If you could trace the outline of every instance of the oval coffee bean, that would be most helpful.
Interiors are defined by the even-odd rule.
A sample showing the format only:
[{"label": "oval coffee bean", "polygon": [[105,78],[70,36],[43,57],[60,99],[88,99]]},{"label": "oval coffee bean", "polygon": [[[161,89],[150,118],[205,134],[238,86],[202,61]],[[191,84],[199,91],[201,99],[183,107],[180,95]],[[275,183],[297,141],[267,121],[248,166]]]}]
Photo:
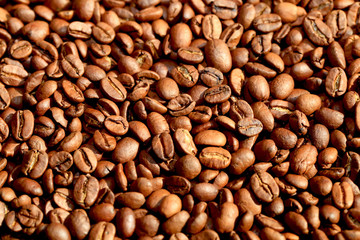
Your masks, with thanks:
[{"label": "oval coffee bean", "polygon": [[260,133],[263,129],[263,125],[258,119],[254,118],[242,118],[244,119],[240,119],[237,124],[237,129],[239,133],[248,137],[254,136]]},{"label": "oval coffee bean", "polygon": [[199,155],[199,159],[202,164],[207,167],[214,169],[223,169],[229,166],[231,161],[231,154],[226,150],[222,148],[218,147],[207,147],[202,150]]}]

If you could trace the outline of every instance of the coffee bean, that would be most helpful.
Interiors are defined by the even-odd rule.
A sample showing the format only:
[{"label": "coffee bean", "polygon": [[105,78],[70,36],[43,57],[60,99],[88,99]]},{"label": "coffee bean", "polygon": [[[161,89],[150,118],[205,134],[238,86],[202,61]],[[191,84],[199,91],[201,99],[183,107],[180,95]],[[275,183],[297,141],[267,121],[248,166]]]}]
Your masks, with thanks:
[{"label": "coffee bean", "polygon": [[346,209],[351,207],[353,203],[354,196],[353,191],[350,185],[346,182],[342,182],[340,183],[338,182],[333,185],[332,194],[332,196],[334,203],[338,208],[342,209]]},{"label": "coffee bean", "polygon": [[98,195],[99,189],[99,185],[98,180],[94,177],[88,177],[84,175],[81,175],[77,180],[74,186],[74,190],[73,194],[75,203],[79,205],[84,208],[87,208],[94,204],[95,201]]},{"label": "coffee bean", "polygon": [[46,152],[42,151],[35,150],[31,150],[27,152],[26,152],[23,158],[22,167],[22,171],[24,175],[29,176],[34,179],[41,177],[45,171],[47,167],[48,163],[48,155]]},{"label": "coffee bean", "polygon": [[326,46],[330,44],[333,40],[333,36],[331,31],[329,27],[322,21],[314,16],[306,16],[304,20],[303,26],[306,33],[312,42],[320,46]]},{"label": "coffee bean", "polygon": [[13,44],[10,49],[10,54],[11,54],[13,58],[18,59],[23,59],[27,57],[31,54],[32,50],[32,48],[31,44],[27,41],[20,41]]},{"label": "coffee bean", "polygon": [[232,60],[230,52],[228,47],[224,41],[219,39],[213,39],[208,41],[205,47],[205,57],[210,67],[218,68],[221,72],[225,73],[230,71],[232,64]]},{"label": "coffee bean", "polygon": [[96,170],[97,162],[96,157],[94,153],[91,149],[84,147],[85,148],[81,148],[75,151],[73,155],[75,165],[81,172],[86,173],[90,173]]},{"label": "coffee bean", "polygon": [[22,177],[15,180],[14,179],[13,185],[15,190],[28,194],[36,196],[41,196],[43,195],[43,191],[40,184],[34,180],[24,177]]},{"label": "coffee bean", "polygon": [[239,120],[237,124],[237,129],[239,133],[248,137],[254,136],[260,133],[263,129],[263,125],[258,119],[252,118],[244,118],[240,120]]},{"label": "coffee bean", "polygon": [[117,79],[110,77],[106,77],[108,78],[103,78],[100,82],[100,84],[101,88],[105,95],[106,95],[112,100],[115,102],[121,102],[125,100],[127,95],[126,89],[124,87]]},{"label": "coffee bean", "polygon": [[229,166],[231,161],[231,154],[226,150],[222,148],[218,147],[207,147],[202,150],[199,156],[199,159],[202,164],[207,167],[215,169],[221,169],[225,168]]},{"label": "coffee bean", "polygon": [[256,196],[262,201],[266,202],[270,202],[274,199],[279,196],[279,188],[278,186],[270,174],[266,172],[259,172],[252,175],[250,180],[251,188]]},{"label": "coffee bean", "polygon": [[25,141],[29,139],[33,133],[34,127],[34,117],[31,111],[27,110],[19,110],[13,115],[11,123],[11,127],[12,133],[15,139],[21,141]]},{"label": "coffee bean", "polygon": [[328,94],[333,97],[338,96],[340,96],[344,94],[347,87],[347,78],[345,72],[341,68],[337,67],[336,68],[332,68],[329,72],[327,77],[325,81],[325,87]]},{"label": "coffee bean", "polygon": [[253,22],[254,28],[262,32],[272,32],[278,30],[281,26],[282,25],[280,16],[276,14],[263,14],[263,15],[256,17]]},{"label": "coffee bean", "polygon": [[80,39],[89,39],[92,33],[92,29],[90,26],[83,22],[77,21],[73,21],[75,22],[70,23],[68,27],[68,31],[70,36]]}]

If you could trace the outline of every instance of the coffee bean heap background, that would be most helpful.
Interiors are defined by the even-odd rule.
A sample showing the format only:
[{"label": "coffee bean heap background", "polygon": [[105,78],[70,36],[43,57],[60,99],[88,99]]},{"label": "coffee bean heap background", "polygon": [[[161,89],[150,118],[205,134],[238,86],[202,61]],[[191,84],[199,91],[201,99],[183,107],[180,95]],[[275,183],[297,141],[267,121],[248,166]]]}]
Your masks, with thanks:
[{"label": "coffee bean heap background", "polygon": [[0,239],[47,239],[54,240],[87,239],[91,240],[136,239],[206,240],[210,239],[281,240],[313,239],[360,240],[360,192],[359,188],[360,154],[360,96],[360,2],[352,0],[185,0],[0,0]]}]

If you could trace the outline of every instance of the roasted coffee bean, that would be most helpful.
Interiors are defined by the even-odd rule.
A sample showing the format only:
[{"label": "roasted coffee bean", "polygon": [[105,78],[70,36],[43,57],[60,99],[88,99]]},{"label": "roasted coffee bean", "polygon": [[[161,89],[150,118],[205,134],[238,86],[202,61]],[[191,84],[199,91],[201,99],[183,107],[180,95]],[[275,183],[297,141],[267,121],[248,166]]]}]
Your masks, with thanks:
[{"label": "roasted coffee bean", "polygon": [[107,78],[103,78],[100,82],[101,89],[105,95],[115,102],[121,102],[125,100],[127,96],[127,94],[126,90],[122,84],[116,78],[110,77],[105,77]]},{"label": "roasted coffee bean", "polygon": [[190,95],[186,94],[180,94],[180,95],[172,99],[168,102],[167,107],[169,109],[169,113],[173,116],[177,117],[178,116],[188,115],[194,108],[196,104],[192,99]]},{"label": "roasted coffee bean", "polygon": [[82,91],[73,83],[67,80],[63,80],[65,81],[62,81],[62,85],[65,95],[67,96],[69,100],[76,103],[80,103],[85,101],[85,99]]},{"label": "roasted coffee bean", "polygon": [[72,54],[69,54],[65,56],[65,58],[61,61],[61,65],[65,73],[66,73],[72,78],[77,78],[81,77],[84,73],[85,69],[84,68],[83,62],[76,56]]},{"label": "roasted coffee bean", "polygon": [[74,162],[76,166],[81,172],[86,173],[90,173],[94,171],[95,171],[97,165],[97,161],[96,157],[94,153],[91,149],[84,147],[85,148],[81,148],[75,151],[73,156]]},{"label": "roasted coffee bean", "polygon": [[349,183],[345,182],[338,182],[333,185],[332,194],[333,201],[336,207],[337,207],[341,209],[347,209],[351,207],[353,203],[354,199],[354,196],[353,191]]},{"label": "roasted coffee bean", "polygon": [[98,180],[94,177],[90,176],[90,177],[83,175],[81,175],[77,180],[74,186],[74,190],[73,195],[75,203],[79,205],[84,208],[89,208],[95,202],[99,192],[99,184]]},{"label": "roasted coffee bean", "polygon": [[25,153],[23,158],[22,167],[22,171],[24,175],[29,176],[34,179],[41,177],[45,171],[47,167],[48,163],[48,155],[46,152],[42,151],[34,150],[30,150]]},{"label": "roasted coffee bean", "polygon": [[254,193],[259,199],[260,200],[266,202],[271,202],[276,198],[278,197],[280,192],[278,186],[273,178],[269,173],[265,172],[259,172],[252,175],[250,180],[251,188]]},{"label": "roasted coffee bean", "polygon": [[13,182],[13,186],[16,191],[19,191],[28,194],[36,196],[41,196],[43,195],[43,191],[40,184],[34,180],[24,177],[20,177],[22,178],[18,178]]},{"label": "roasted coffee bean", "polygon": [[213,14],[211,14],[205,16],[202,21],[202,30],[204,37],[208,40],[215,39],[219,39],[222,31],[221,22],[218,16]]},{"label": "roasted coffee bean", "polygon": [[202,62],[204,58],[204,54],[199,48],[190,46],[185,48],[180,48],[177,53],[180,60],[188,64],[197,64]]},{"label": "roasted coffee bean", "polygon": [[280,16],[276,14],[262,14],[254,19],[253,24],[254,28],[259,31],[264,32],[272,32],[278,30],[282,25]]},{"label": "roasted coffee bean", "polygon": [[211,104],[223,103],[229,99],[231,94],[231,90],[229,86],[227,85],[220,85],[207,89],[204,93],[204,97],[205,101]]},{"label": "roasted coffee bean", "polygon": [[192,87],[196,84],[198,80],[199,74],[197,70],[194,66],[190,65],[186,65],[184,64],[173,68],[170,71],[170,73],[172,77],[177,83],[178,84],[183,87]]},{"label": "roasted coffee bean", "polygon": [[329,27],[320,19],[310,15],[310,16],[305,17],[303,25],[304,26],[304,30],[312,42],[320,46],[326,46],[330,44],[333,40],[333,35]]},{"label": "roasted coffee bean", "polygon": [[240,119],[237,124],[237,129],[239,133],[245,136],[249,137],[254,136],[260,133],[263,129],[263,124],[258,120],[259,119],[246,117],[247,118]]},{"label": "roasted coffee bean", "polygon": [[32,52],[32,48],[31,44],[27,41],[26,41],[22,40],[24,41],[19,41],[13,44],[10,49],[10,53],[13,58],[18,59],[23,59],[29,56]]},{"label": "roasted coffee bean", "polygon": [[22,141],[26,141],[30,138],[33,133],[34,129],[34,117],[32,112],[28,110],[19,110],[13,115],[11,123],[11,128],[13,137],[17,140]]},{"label": "roasted coffee bean", "polygon": [[200,152],[199,159],[202,164],[207,167],[215,169],[223,169],[229,166],[231,161],[231,154],[226,150],[222,148],[218,147],[209,147],[205,148]]},{"label": "roasted coffee bean", "polygon": [[228,47],[224,41],[219,39],[213,39],[208,41],[205,47],[205,54],[206,62],[207,60],[209,66],[212,67],[219,69],[221,72],[225,73],[230,71],[232,64],[232,60],[230,52]]},{"label": "roasted coffee bean", "polygon": [[339,67],[337,67],[331,69],[328,74],[325,81],[325,85],[326,91],[329,95],[333,97],[337,97],[343,95],[345,92],[347,88],[347,78],[345,73],[344,70]]}]

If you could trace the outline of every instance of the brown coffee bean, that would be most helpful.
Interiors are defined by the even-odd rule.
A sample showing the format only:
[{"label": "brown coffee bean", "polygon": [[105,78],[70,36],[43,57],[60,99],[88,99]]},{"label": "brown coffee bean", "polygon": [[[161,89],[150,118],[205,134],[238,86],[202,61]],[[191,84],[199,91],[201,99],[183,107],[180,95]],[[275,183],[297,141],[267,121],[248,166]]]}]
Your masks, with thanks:
[{"label": "brown coffee bean", "polygon": [[263,125],[258,119],[254,118],[250,118],[246,117],[248,118],[244,118],[238,121],[237,125],[237,129],[239,133],[248,137],[254,136],[260,133],[263,129]]},{"label": "brown coffee bean", "polygon": [[116,145],[116,141],[115,137],[112,136],[105,132],[101,132],[98,130],[96,130],[94,134],[94,145],[100,150],[104,152],[109,152],[115,149]]},{"label": "brown coffee bean", "polygon": [[201,132],[196,135],[194,140],[195,144],[202,145],[220,146],[219,147],[226,145],[226,139],[225,135],[218,131],[214,130],[206,130]]},{"label": "brown coffee bean", "polygon": [[34,117],[32,112],[28,110],[19,110],[13,115],[11,123],[11,128],[13,137],[17,140],[22,141],[26,141],[30,138],[33,133],[34,127]]},{"label": "brown coffee bean", "polygon": [[255,153],[250,150],[245,148],[241,148],[235,152],[231,154],[231,162],[229,171],[233,174],[239,175],[246,171],[249,167],[255,163]]},{"label": "brown coffee bean", "polygon": [[359,229],[359,208],[352,208],[345,214],[344,219],[346,223],[346,225],[352,229]]},{"label": "brown coffee bean", "polygon": [[121,163],[125,163],[134,160],[139,150],[139,143],[135,140],[133,138],[127,137],[125,138],[124,138],[117,143],[116,147],[113,152],[113,159],[118,162]]},{"label": "brown coffee bean", "polygon": [[36,196],[41,196],[43,195],[43,191],[40,184],[34,180],[24,177],[22,177],[15,180],[14,179],[13,186],[16,191],[17,191]]},{"label": "brown coffee bean", "polygon": [[303,174],[310,170],[310,169],[316,161],[318,153],[315,147],[312,145],[306,144],[308,145],[303,145],[292,152],[290,156],[290,166],[293,171],[298,174]]},{"label": "brown coffee bean", "polygon": [[97,161],[96,157],[94,153],[91,149],[84,147],[79,149],[78,149],[74,152],[73,156],[74,162],[76,166],[81,172],[85,173],[89,173],[94,172],[97,166]]},{"label": "brown coffee bean", "polygon": [[353,191],[349,183],[345,182],[337,182],[335,183],[334,183],[332,191],[332,198],[335,205],[337,207],[341,209],[346,209],[350,208],[353,204],[354,200],[354,196]]},{"label": "brown coffee bean", "polygon": [[199,159],[202,164],[207,167],[215,169],[223,169],[229,166],[231,161],[231,154],[226,150],[222,148],[218,147],[207,147],[202,150],[199,156]]},{"label": "brown coffee bean", "polygon": [[94,240],[99,236],[101,236],[102,239],[113,238],[115,237],[116,232],[116,228],[114,224],[108,222],[102,221],[100,222],[99,222],[92,227],[89,233],[89,240]]},{"label": "brown coffee bean", "polygon": [[256,196],[262,201],[267,202],[271,202],[276,198],[279,196],[279,188],[272,176],[269,173],[265,172],[258,172],[254,174],[253,174],[250,180],[251,188]]},{"label": "brown coffee bean", "polygon": [[179,66],[175,67],[170,70],[170,73],[172,77],[176,82],[178,84],[183,87],[193,87],[197,82],[199,77],[199,73],[197,69],[192,65],[190,65],[180,64]]},{"label": "brown coffee bean", "polygon": [[53,169],[59,172],[66,171],[73,165],[73,158],[71,154],[67,152],[63,151],[59,151],[51,155],[49,159],[49,166]]},{"label": "brown coffee bean", "polygon": [[173,116],[177,117],[178,116],[188,115],[194,108],[196,104],[195,101],[193,101],[190,95],[186,94],[180,94],[180,95],[172,99],[168,102],[167,107],[169,109],[169,113]]},{"label": "brown coffee bean", "polygon": [[126,134],[129,128],[129,124],[126,120],[126,119],[120,116],[110,115],[112,116],[109,116],[105,119],[104,124],[105,128],[112,134],[119,136]]},{"label": "brown coffee bean", "polygon": [[134,212],[129,208],[125,207],[126,208],[122,208],[117,212],[116,219],[116,227],[119,235],[123,237],[130,237],[134,234],[136,224],[135,226],[136,221]]},{"label": "brown coffee bean", "polygon": [[152,134],[156,135],[166,131],[169,131],[169,126],[164,117],[160,114],[156,112],[151,112],[148,116],[147,120],[147,124]]},{"label": "brown coffee bean", "polygon": [[341,46],[337,41],[333,41],[329,46],[327,50],[327,52],[329,59],[330,62],[333,67],[339,67],[343,69],[345,69],[346,65],[345,55],[344,50]]},{"label": "brown coffee bean", "polygon": [[219,39],[221,34],[222,30],[221,22],[218,16],[213,14],[211,14],[205,16],[202,21],[202,30],[204,37],[208,40],[215,39]]},{"label": "brown coffee bean", "polygon": [[161,97],[166,100],[169,100],[174,98],[179,95],[179,88],[177,84],[177,82],[170,78],[161,78],[156,84],[156,90],[160,97]]},{"label": "brown coffee bean", "polygon": [[333,185],[330,179],[324,176],[316,176],[310,180],[310,187],[313,193],[317,194],[318,195],[325,196],[330,193]]},{"label": "brown coffee bean", "polygon": [[226,101],[230,98],[231,92],[231,90],[229,86],[227,85],[220,85],[207,89],[204,93],[204,100],[209,103],[212,104],[222,103]]},{"label": "brown coffee bean", "polygon": [[219,85],[223,82],[224,77],[222,73],[222,72],[215,68],[209,67],[207,67],[198,73],[200,73],[200,78],[204,84],[210,87],[213,87]]},{"label": "brown coffee bean", "polygon": [[266,105],[262,102],[256,102],[252,104],[251,107],[254,113],[254,117],[259,120],[260,120],[263,125],[263,128],[268,131],[270,132],[273,130],[274,126],[274,121],[275,121],[274,117],[272,113]]},{"label": "brown coffee bean", "polygon": [[204,59],[204,55],[202,51],[199,48],[190,46],[189,47],[181,48],[177,52],[179,59],[185,63],[190,64],[196,64],[201,63]]},{"label": "brown coffee bean", "polygon": [[29,176],[34,179],[41,177],[45,171],[47,167],[48,163],[48,155],[46,152],[42,151],[34,150],[30,150],[25,153],[23,158],[22,167],[22,171],[24,175]]},{"label": "brown coffee bean", "polygon": [[232,60],[230,52],[228,47],[224,41],[219,39],[212,39],[207,42],[207,43],[205,47],[205,54],[206,62],[207,60],[209,66],[212,67],[219,69],[221,72],[225,73],[230,71],[232,64]]},{"label": "brown coffee bean", "polygon": [[109,44],[110,43],[114,40],[115,36],[115,32],[113,28],[111,26],[104,22],[100,22],[95,26],[93,28],[92,35],[93,35],[95,39],[101,43],[105,44]]},{"label": "brown coffee bean", "polygon": [[306,33],[312,42],[318,45],[322,46],[326,46],[330,44],[333,40],[333,36],[331,31],[329,27],[322,21],[314,16],[306,16],[304,20],[303,26]]},{"label": "brown coffee bean", "polygon": [[347,78],[345,73],[344,70],[339,67],[331,68],[326,78],[325,83],[326,92],[332,97],[336,97],[340,96],[344,94],[347,88]]},{"label": "brown coffee bean", "polygon": [[178,174],[188,179],[193,179],[200,174],[201,170],[201,165],[199,159],[192,155],[186,155],[177,160],[177,161],[175,165],[175,169]]},{"label": "brown coffee bean", "polygon": [[192,33],[189,26],[186,24],[182,23],[178,23],[171,27],[170,32],[171,39],[170,40],[172,49],[174,50],[178,50],[180,48],[187,47],[190,45],[192,37]]},{"label": "brown coffee bean", "polygon": [[166,133],[162,133],[153,137],[152,142],[152,148],[154,152],[157,157],[164,161],[168,161],[172,159],[174,155],[174,144],[171,136],[169,133],[165,132]]},{"label": "brown coffee bean", "polygon": [[74,190],[73,195],[75,203],[79,205],[84,208],[88,208],[95,203],[97,197],[99,192],[99,184],[98,180],[94,177],[90,176],[80,175],[80,176],[77,180],[74,186]]},{"label": "brown coffee bean", "polygon": [[73,21],[75,22],[71,22],[68,27],[68,31],[69,35],[75,38],[80,39],[86,39],[90,38],[92,33],[92,29],[91,26],[83,22],[77,21]]},{"label": "brown coffee bean", "polygon": [[315,111],[320,109],[321,105],[321,100],[319,96],[312,94],[303,94],[299,96],[298,96],[296,100],[296,109],[306,114],[307,116],[310,115],[315,112]]},{"label": "brown coffee bean", "polygon": [[31,45],[28,41],[22,40],[23,41],[19,41],[13,44],[10,49],[10,54],[11,54],[13,58],[18,59],[23,59],[27,57],[31,54],[32,50],[32,46]]},{"label": "brown coffee bean", "polygon": [[112,77],[105,77],[107,78],[103,78],[100,82],[100,85],[101,89],[105,95],[107,95],[112,101],[117,102],[121,102],[125,100],[127,96],[127,92],[123,85],[116,79]]},{"label": "brown coffee bean", "polygon": [[62,141],[61,140],[60,148],[61,150],[69,152],[73,152],[74,151],[80,147],[82,143],[83,137],[81,133],[82,132],[73,132],[68,135],[69,136],[64,137]]},{"label": "brown coffee bean", "polygon": [[63,224],[59,223],[51,222],[53,223],[48,224],[45,230],[46,237],[51,240],[59,239],[64,240],[70,240],[71,238],[70,232],[69,231]]},{"label": "brown coffee bean", "polygon": [[89,232],[91,227],[90,225],[90,221],[88,217],[86,212],[82,209],[75,209],[69,216],[66,220],[65,224],[68,228],[72,236],[74,236],[78,239],[84,239],[87,235]]},{"label": "brown coffee bean", "polygon": [[303,216],[298,213],[291,211],[285,215],[285,221],[286,223],[295,233],[300,234],[308,234],[309,230],[308,228],[308,224],[306,220]]},{"label": "brown coffee bean", "polygon": [[[188,115],[190,120],[191,120],[198,123],[205,123],[209,121],[211,119],[212,115],[212,111],[210,107],[206,106],[196,106],[193,111]],[[190,129],[191,131],[191,128]]]},{"label": "brown coffee bean", "polygon": [[192,189],[192,193],[194,197],[195,197],[201,201],[211,201],[215,199],[218,194],[218,190],[216,186],[210,183],[197,183]]},{"label": "brown coffee bean", "polygon": [[268,32],[273,32],[279,29],[282,25],[280,16],[276,14],[262,14],[254,19],[253,24],[254,28],[259,31],[267,33]]},{"label": "brown coffee bean", "polygon": [[335,129],[341,126],[344,120],[344,114],[338,111],[330,109],[330,108],[323,107],[315,113],[315,116],[316,120],[323,124],[328,128],[333,129]]},{"label": "brown coffee bean", "polygon": [[278,148],[287,149],[289,149],[294,148],[296,144],[298,139],[296,135],[292,132],[289,130],[285,128],[275,128],[271,134],[271,139],[274,140],[275,143]]}]

